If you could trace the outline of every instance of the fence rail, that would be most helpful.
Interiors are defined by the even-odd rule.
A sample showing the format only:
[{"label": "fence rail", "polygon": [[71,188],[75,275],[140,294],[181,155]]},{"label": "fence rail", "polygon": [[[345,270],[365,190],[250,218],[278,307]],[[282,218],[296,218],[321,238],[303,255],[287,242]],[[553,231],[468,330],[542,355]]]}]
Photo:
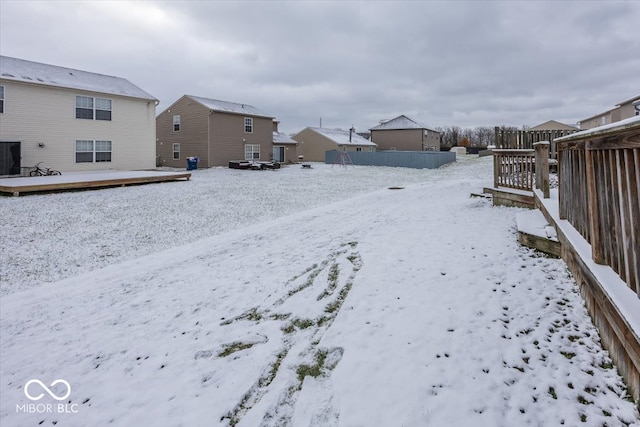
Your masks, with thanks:
[{"label": "fence rail", "polygon": [[568,220],[577,231],[591,244],[593,262],[610,266],[640,299],[640,118],[634,118],[603,129],[578,133],[557,140],[559,167],[559,202],[560,218]]},{"label": "fence rail", "polygon": [[554,139],[569,135],[579,131],[577,130],[567,130],[565,129],[532,131],[524,130],[502,129],[495,126],[494,142],[496,149],[532,149],[537,142],[550,141],[549,157],[553,159],[557,159],[557,148]]},{"label": "fence rail", "polygon": [[504,187],[518,190],[529,191],[533,191],[534,178],[535,174],[535,152],[533,149],[529,150],[513,149],[493,149],[494,163],[494,187]]}]

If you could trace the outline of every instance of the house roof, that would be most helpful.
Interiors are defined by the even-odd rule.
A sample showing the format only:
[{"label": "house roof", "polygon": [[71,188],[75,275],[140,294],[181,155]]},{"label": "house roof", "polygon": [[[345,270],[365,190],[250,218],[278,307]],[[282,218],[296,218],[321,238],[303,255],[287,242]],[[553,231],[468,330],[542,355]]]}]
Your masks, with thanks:
[{"label": "house roof", "polygon": [[616,107],[630,103],[634,103],[635,102],[640,101],[640,95],[637,95],[633,97],[621,102],[617,104],[616,103]]},{"label": "house roof", "polygon": [[281,132],[275,131],[273,131],[273,143],[276,144],[297,144],[297,141],[294,140],[287,135]]},{"label": "house roof", "polygon": [[394,130],[417,129],[423,129],[432,130],[423,124],[405,115],[401,115],[393,119],[385,121],[378,125],[370,129],[371,131],[376,130]]},{"label": "house roof", "polygon": [[355,132],[351,132],[351,141],[350,138],[350,130],[307,127],[312,131],[317,133],[331,140],[340,146],[378,146],[375,143],[362,137]]},{"label": "house roof", "polygon": [[579,123],[587,121],[604,115],[608,114],[617,109],[621,106],[626,104],[633,103],[638,100],[640,100],[640,95],[638,95],[633,97],[619,103],[614,106],[614,108],[605,111],[588,117],[579,121]]},{"label": "house roof", "polygon": [[574,126],[566,124],[553,120],[549,120],[549,121],[542,123],[528,129],[532,131],[539,130],[578,130],[578,128]]},{"label": "house roof", "polygon": [[640,129],[640,116],[634,116],[629,118],[608,124],[578,132],[562,137],[553,139],[554,141],[559,142],[579,140],[588,137],[601,137],[604,135],[608,135],[614,132],[624,131],[630,129]]},{"label": "house roof", "polygon": [[251,105],[212,99],[189,95],[186,95],[207,107],[208,109],[221,112],[246,115],[269,118],[273,119],[274,117],[263,112]]},{"label": "house roof", "polygon": [[26,83],[87,91],[157,101],[153,96],[123,78],[94,73],[75,69],[40,63],[0,55],[0,79]]}]

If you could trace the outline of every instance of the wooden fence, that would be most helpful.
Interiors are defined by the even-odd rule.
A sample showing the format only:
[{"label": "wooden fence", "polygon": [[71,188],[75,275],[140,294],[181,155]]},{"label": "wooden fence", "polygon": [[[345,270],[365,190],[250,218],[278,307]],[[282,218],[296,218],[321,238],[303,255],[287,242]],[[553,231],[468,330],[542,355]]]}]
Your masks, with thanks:
[{"label": "wooden fence", "polygon": [[593,262],[610,266],[640,299],[640,120],[633,119],[624,121],[617,125],[564,137],[557,140],[559,172],[559,218],[568,220],[577,231],[590,243]]},{"label": "wooden fence", "polygon": [[534,164],[535,154],[534,150],[510,149],[493,149],[494,163],[494,188],[502,187],[519,190],[528,191],[533,191],[533,187],[535,174]]},{"label": "wooden fence", "polygon": [[544,130],[536,131],[518,130],[502,129],[499,127],[495,127],[494,144],[497,149],[533,149],[535,143],[545,141],[550,141],[549,157],[553,159],[557,159],[557,151],[554,139],[569,135],[579,130]]}]

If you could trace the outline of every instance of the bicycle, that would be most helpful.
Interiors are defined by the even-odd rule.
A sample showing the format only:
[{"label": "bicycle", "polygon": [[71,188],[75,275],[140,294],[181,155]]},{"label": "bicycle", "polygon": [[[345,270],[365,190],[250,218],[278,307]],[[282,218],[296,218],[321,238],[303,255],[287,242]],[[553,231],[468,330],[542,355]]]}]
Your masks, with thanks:
[{"label": "bicycle", "polygon": [[41,161],[34,166],[35,170],[30,171],[29,175],[33,177],[34,176],[42,176],[57,175],[61,175],[61,173],[62,172],[48,168],[44,169],[40,167]]}]

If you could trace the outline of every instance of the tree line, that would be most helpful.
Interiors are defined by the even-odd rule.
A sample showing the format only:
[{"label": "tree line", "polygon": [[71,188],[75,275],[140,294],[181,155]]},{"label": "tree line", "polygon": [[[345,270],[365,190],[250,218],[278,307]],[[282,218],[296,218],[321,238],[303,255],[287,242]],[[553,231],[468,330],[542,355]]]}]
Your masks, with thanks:
[{"label": "tree line", "polygon": [[[495,127],[480,126],[473,128],[463,128],[459,126],[451,126],[447,127],[436,127],[435,130],[441,133],[441,146],[448,147],[460,146],[469,147],[485,147],[494,144],[495,138]],[[518,127],[504,126],[498,126],[503,130],[518,130]]]}]

